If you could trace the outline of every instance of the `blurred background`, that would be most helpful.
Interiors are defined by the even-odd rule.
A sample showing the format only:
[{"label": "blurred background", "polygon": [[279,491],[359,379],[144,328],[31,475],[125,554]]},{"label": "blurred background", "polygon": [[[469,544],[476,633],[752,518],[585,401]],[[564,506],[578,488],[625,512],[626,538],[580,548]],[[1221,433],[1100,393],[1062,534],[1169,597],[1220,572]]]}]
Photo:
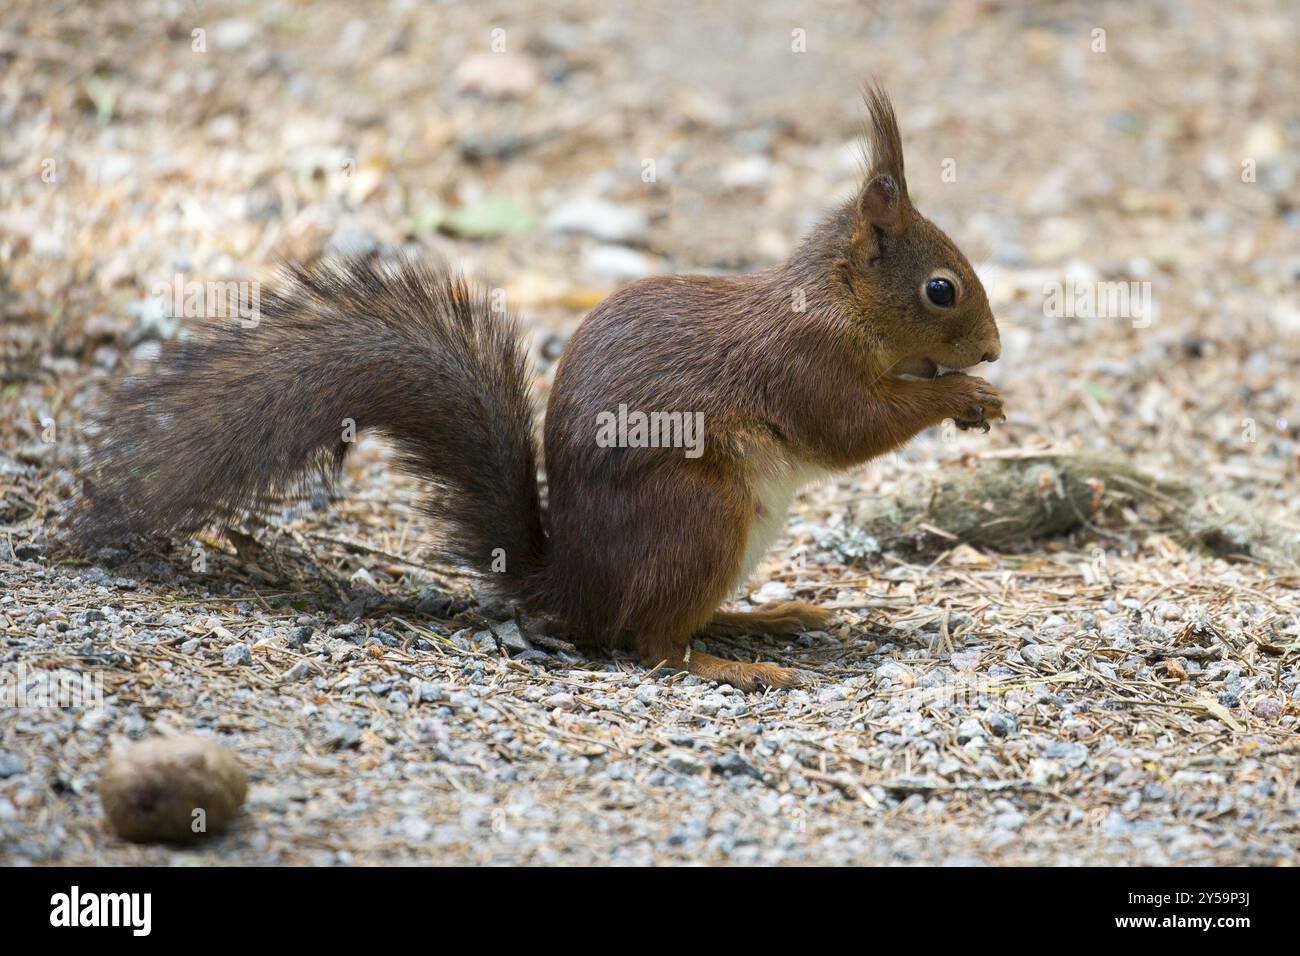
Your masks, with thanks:
[{"label": "blurred background", "polygon": [[[158,281],[263,278],[279,259],[406,245],[445,258],[506,294],[533,327],[544,371],[584,312],[622,281],[661,272],[750,270],[782,259],[809,225],[856,186],[860,82],[874,76],[889,88],[901,117],[912,197],[978,264],[1003,329],[1004,359],[991,373],[1008,397],[1011,427],[993,440],[1104,443],[1164,465],[1193,466],[1270,485],[1295,472],[1300,311],[1297,11],[1291,2],[1045,3],[426,3],[158,2],[8,4],[0,29],[0,253],[7,439],[33,439],[42,416],[75,428],[82,387],[171,329],[151,297]],[[1154,321],[1044,315],[1044,282],[1150,282]],[[1242,419],[1257,422],[1256,441],[1242,441]]]}]

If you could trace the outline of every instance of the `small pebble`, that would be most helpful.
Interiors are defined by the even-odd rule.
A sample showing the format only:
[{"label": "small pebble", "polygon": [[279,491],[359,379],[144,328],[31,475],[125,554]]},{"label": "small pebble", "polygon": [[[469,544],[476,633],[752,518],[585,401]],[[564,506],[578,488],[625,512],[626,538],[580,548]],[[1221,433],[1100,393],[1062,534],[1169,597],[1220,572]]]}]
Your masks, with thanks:
[{"label": "small pebble", "polygon": [[247,643],[240,642],[226,648],[223,654],[223,663],[227,666],[247,665],[252,663],[252,656],[251,649]]}]

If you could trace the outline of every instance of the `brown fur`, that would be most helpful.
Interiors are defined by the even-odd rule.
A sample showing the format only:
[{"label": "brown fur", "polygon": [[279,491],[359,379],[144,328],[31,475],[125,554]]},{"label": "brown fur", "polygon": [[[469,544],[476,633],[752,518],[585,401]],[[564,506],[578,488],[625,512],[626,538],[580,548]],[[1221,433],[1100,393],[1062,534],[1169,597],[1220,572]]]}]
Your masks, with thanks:
[{"label": "brown fur", "polygon": [[[742,687],[794,685],[799,675],[775,665],[730,662],[694,651],[690,639],[710,626],[745,624],[735,614],[716,614],[737,584],[753,523],[763,512],[763,468],[842,469],[886,452],[947,417],[970,427],[1002,413],[1001,398],[987,382],[955,372],[921,381],[899,378],[895,372],[965,367],[998,357],[997,329],[978,279],[956,246],[909,204],[895,114],[881,90],[867,91],[869,166],[859,195],[820,224],[783,266],[740,277],[661,277],[630,284],[593,310],[570,342],[558,368],[544,427],[550,501],[544,519],[538,505],[525,373],[512,321],[494,314],[458,280],[412,263],[387,273],[357,260],[297,271],[255,330],[227,329],[173,349],[152,376],[124,384],[114,398],[74,529],[83,540],[193,527],[252,505],[325,454],[342,461],[337,435],[345,416],[381,430],[397,443],[409,468],[441,488],[430,510],[449,522],[449,551],[526,608],[588,646],[631,646],[650,665],[661,663]],[[680,448],[614,448],[597,445],[597,415],[623,405],[643,412],[704,413],[704,454],[688,459]],[[821,622],[822,617],[786,608],[749,618],[755,632]],[[926,300],[922,286],[939,269],[961,289],[955,308],[939,309]],[[490,573],[492,549],[505,548],[508,573]]]},{"label": "brown fur", "polygon": [[394,441],[404,467],[431,484],[426,509],[443,524],[450,555],[473,567],[488,564],[492,547],[507,547],[510,557],[501,585],[517,588],[545,562],[545,543],[538,497],[526,359],[513,318],[491,313],[486,296],[445,273],[411,264],[398,268],[352,261],[289,269],[283,290],[263,300],[259,324],[248,330],[234,323],[207,326],[196,340],[171,342],[146,376],[124,379],[108,396],[83,482],[84,497],[69,522],[74,542],[86,546],[164,531],[190,531],[258,506],[312,469],[336,471],[352,445],[343,439],[348,418],[358,433],[373,427]]}]

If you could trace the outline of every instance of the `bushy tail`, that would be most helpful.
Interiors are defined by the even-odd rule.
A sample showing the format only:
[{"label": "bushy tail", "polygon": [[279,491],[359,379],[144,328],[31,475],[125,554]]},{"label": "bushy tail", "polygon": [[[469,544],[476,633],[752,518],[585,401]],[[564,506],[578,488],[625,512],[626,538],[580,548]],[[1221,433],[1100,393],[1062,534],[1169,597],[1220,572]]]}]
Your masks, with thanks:
[{"label": "bushy tail", "polygon": [[197,340],[169,343],[157,364],[140,377],[126,379],[111,393],[94,441],[84,483],[85,495],[70,518],[71,541],[84,547],[151,533],[185,532],[257,507],[314,468],[338,468],[350,446],[350,433],[375,428],[394,442],[405,468],[433,485],[426,510],[442,521],[447,553],[470,569],[501,571],[491,579],[505,591],[518,590],[545,562],[546,541],[541,522],[526,358],[514,319],[492,310],[485,293],[440,270],[409,262],[387,265],[351,259],[287,269],[285,287],[262,299],[259,322],[248,329],[233,321],[208,329]]}]

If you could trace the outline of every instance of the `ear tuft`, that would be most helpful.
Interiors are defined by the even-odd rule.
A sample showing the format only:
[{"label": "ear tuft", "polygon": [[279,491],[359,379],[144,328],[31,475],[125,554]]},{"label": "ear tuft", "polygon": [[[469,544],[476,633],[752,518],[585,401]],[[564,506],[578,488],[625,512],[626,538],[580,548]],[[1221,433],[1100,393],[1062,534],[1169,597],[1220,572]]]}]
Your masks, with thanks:
[{"label": "ear tuft", "polygon": [[879,178],[888,177],[896,187],[899,199],[906,201],[907,193],[901,136],[892,103],[882,87],[874,82],[864,87],[863,94],[868,115],[866,129],[867,167],[867,191]]}]

